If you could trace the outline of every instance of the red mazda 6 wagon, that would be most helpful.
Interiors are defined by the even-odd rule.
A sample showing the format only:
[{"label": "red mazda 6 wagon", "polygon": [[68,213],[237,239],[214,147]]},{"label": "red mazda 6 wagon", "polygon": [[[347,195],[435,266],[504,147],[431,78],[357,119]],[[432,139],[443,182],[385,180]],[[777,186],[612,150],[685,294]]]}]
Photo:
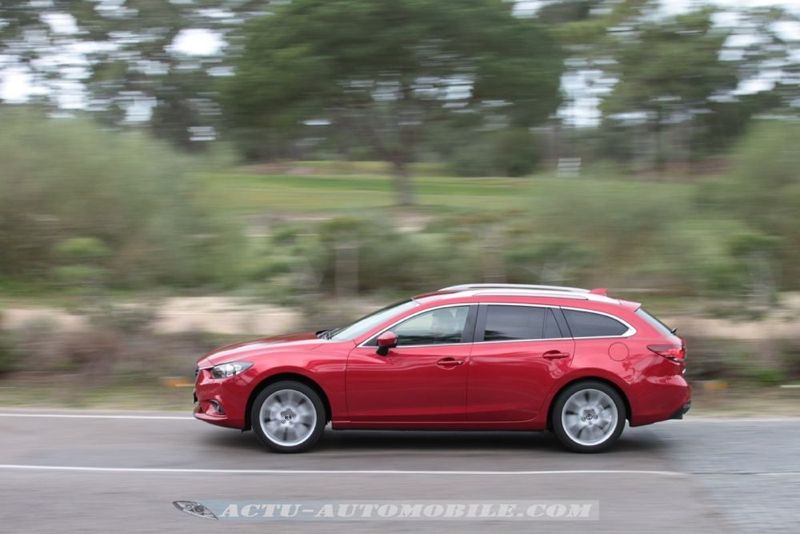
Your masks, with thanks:
[{"label": "red mazda 6 wagon", "polygon": [[681,417],[690,407],[691,390],[685,379],[685,342],[637,303],[607,297],[605,291],[551,286],[472,284],[450,287],[390,305],[343,327],[301,334],[269,338],[223,347],[199,359],[196,371],[194,416],[202,421],[239,429],[253,429],[260,441],[276,452],[299,452],[310,448],[319,440],[327,423],[338,429],[552,430],[564,447],[581,453],[605,450],[619,438],[627,421],[632,427]]}]

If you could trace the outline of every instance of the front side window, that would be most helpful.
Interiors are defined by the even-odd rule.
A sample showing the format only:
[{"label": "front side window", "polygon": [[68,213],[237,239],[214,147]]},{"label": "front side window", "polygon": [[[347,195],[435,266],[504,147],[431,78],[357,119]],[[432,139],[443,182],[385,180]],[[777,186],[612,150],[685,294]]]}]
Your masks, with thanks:
[{"label": "front side window", "polygon": [[483,341],[490,341],[531,340],[562,337],[554,316],[549,308],[541,307],[502,305],[489,305],[487,309]]},{"label": "front side window", "polygon": [[[421,313],[402,322],[389,329],[398,336],[398,346],[462,343],[463,336],[469,312],[469,306],[452,306],[450,307],[440,308]],[[376,340],[372,339],[369,344],[374,345]]]},{"label": "front side window", "polygon": [[360,319],[348,326],[343,328],[334,330],[330,338],[337,341],[352,339],[364,334],[394,316],[398,315],[419,305],[415,300],[407,300],[386,307],[376,311]]},{"label": "front side window", "polygon": [[605,337],[620,336],[624,334],[628,331],[629,327],[614,318],[596,313],[567,309],[563,309],[563,311],[572,334],[574,338],[591,337]]}]

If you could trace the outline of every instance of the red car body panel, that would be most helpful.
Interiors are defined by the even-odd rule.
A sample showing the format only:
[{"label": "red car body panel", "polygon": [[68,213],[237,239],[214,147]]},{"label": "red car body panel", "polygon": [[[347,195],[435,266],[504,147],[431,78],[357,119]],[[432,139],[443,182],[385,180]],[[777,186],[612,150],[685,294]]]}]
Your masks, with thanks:
[{"label": "red car body panel", "polygon": [[467,371],[465,364],[469,358],[470,344],[459,345],[394,348],[385,356],[376,355],[375,347],[357,347],[351,352],[347,362],[346,378],[347,420],[354,423],[361,422],[385,423],[400,422],[463,422],[465,418]]},{"label": "red car body panel", "polygon": [[[682,340],[674,335],[666,336],[636,314],[639,304],[598,296],[590,299],[521,295],[480,295],[467,292],[441,291],[416,297],[418,306],[386,320],[355,339],[338,341],[322,339],[311,333],[269,338],[224,347],[199,359],[195,391],[195,417],[217,425],[243,429],[249,427],[249,403],[265,383],[288,376],[318,387],[323,396],[334,428],[411,429],[415,428],[540,430],[547,428],[550,408],[560,390],[579,379],[601,379],[617,387],[626,401],[631,427],[671,418],[690,402],[691,390],[683,376],[684,362],[673,362],[647,348],[667,343],[682,347]],[[594,311],[620,319],[635,329],[632,335],[589,338],[465,343],[391,348],[384,357],[376,353],[376,347],[360,345],[408,316],[445,305],[462,304],[476,305],[485,304],[518,304]],[[212,378],[210,367],[232,361],[250,361],[253,365],[238,375],[220,379]]]}]

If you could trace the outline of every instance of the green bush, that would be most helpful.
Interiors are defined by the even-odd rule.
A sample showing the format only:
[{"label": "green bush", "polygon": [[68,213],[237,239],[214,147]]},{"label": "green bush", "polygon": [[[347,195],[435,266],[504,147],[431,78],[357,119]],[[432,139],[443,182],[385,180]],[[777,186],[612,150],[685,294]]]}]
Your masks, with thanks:
[{"label": "green bush", "polygon": [[501,130],[494,137],[493,167],[505,176],[525,176],[531,174],[535,169],[539,161],[540,157],[536,139],[528,129],[522,128]]},{"label": "green bush", "polygon": [[109,256],[110,252],[106,246],[101,240],[91,237],[75,237],[64,240],[55,246],[55,254],[64,261],[68,263],[80,263],[97,262],[101,261]]},{"label": "green bush", "polygon": [[0,330],[0,375],[11,372],[17,369],[21,359],[19,352],[15,348],[9,334],[6,331]]},{"label": "green bush", "polygon": [[537,141],[530,131],[524,128],[511,128],[483,133],[472,139],[464,139],[462,144],[456,147],[450,156],[450,167],[458,176],[525,176],[531,174],[539,163],[540,157]]},{"label": "green bush", "polygon": [[548,283],[560,285],[566,285],[574,283],[580,278],[581,271],[586,268],[591,260],[591,252],[571,241],[552,238],[545,239],[528,244],[523,243],[512,247],[505,253],[505,268],[508,281],[518,283]]},{"label": "green bush", "polygon": [[[713,212],[745,222],[759,241],[758,246],[763,250],[766,244],[772,259],[782,268],[775,273],[777,285],[787,288],[800,288],[800,227],[797,223],[797,215],[800,211],[800,152],[796,147],[800,126],[796,121],[762,121],[756,123],[737,145],[733,153],[734,169],[731,175],[708,181],[699,191],[697,203],[706,213]],[[752,249],[753,240],[744,247]]]},{"label": "green bush", "polygon": [[172,149],[141,134],[108,131],[86,119],[50,119],[29,110],[7,109],[0,114],[0,248],[0,276],[45,280],[52,276],[52,267],[84,265],[108,269],[110,284],[118,288],[158,284],[185,286],[228,283],[237,276],[235,258],[241,244],[239,227],[222,218],[215,208],[202,199],[202,187],[191,175],[195,161],[175,153]]}]

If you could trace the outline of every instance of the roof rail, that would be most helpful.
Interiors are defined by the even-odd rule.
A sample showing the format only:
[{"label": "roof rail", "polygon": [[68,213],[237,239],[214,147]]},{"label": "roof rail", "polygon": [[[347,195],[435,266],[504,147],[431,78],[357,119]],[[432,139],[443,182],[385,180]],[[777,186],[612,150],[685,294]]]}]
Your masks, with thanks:
[{"label": "roof rail", "polygon": [[586,300],[596,296],[587,292],[567,291],[540,290],[520,288],[505,289],[489,288],[481,288],[472,290],[470,295],[476,295],[517,296],[534,296],[550,298],[558,298]]},{"label": "roof rail", "polygon": [[589,293],[590,290],[581,288],[546,285],[518,284],[486,283],[476,283],[472,284],[463,284],[450,286],[440,289],[440,291],[460,291],[474,289],[496,289],[501,290],[505,289],[514,290],[524,290],[547,291],[577,293]]}]

